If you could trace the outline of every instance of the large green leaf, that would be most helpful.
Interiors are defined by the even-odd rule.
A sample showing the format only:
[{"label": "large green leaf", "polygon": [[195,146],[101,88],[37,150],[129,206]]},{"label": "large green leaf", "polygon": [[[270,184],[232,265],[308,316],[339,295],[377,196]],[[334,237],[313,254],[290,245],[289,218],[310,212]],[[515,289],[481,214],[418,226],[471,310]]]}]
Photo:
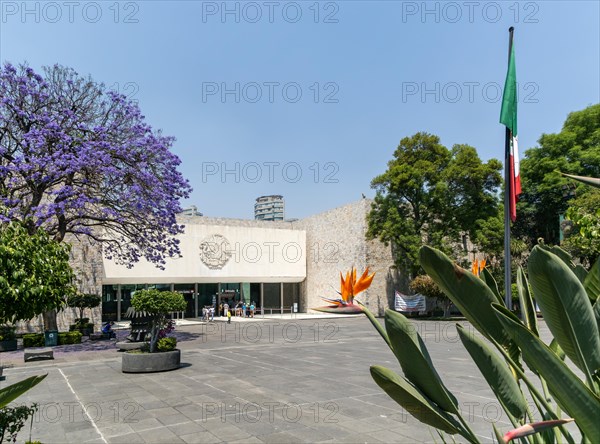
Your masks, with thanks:
[{"label": "large green leaf", "polygon": [[490,305],[498,300],[490,288],[480,279],[471,273],[452,262],[443,252],[424,245],[420,250],[420,263],[427,273],[452,301],[473,326],[487,338],[491,338],[503,345],[507,346],[510,342],[509,337],[503,329]]},{"label": "large green leaf", "polygon": [[499,319],[513,339],[520,347],[527,362],[534,366],[545,381],[559,404],[569,415],[573,417],[588,440],[593,443],[600,443],[600,429],[599,425],[600,400],[567,366],[553,351],[523,325],[512,317],[510,311],[498,304],[493,304]]},{"label": "large green leaf", "polygon": [[582,284],[588,273],[584,267],[579,264],[575,264],[572,259],[572,255],[565,250],[558,246],[548,246],[544,244],[539,244],[538,247],[550,252],[554,254],[560,258],[578,278]]},{"label": "large green leaf", "polygon": [[519,386],[507,364],[479,338],[475,336],[473,331],[469,332],[465,330],[463,326],[457,323],[457,329],[460,339],[504,409],[508,412],[515,418],[522,419],[527,411],[527,402],[522,393]]},{"label": "large green leaf", "polygon": [[597,178],[589,177],[572,175],[564,173],[560,173],[564,176],[571,178],[575,180],[586,184],[595,187],[600,188],[600,178]]},{"label": "large green leaf", "polygon": [[484,268],[481,273],[480,277],[487,285],[491,289],[493,293],[496,297],[498,303],[503,304],[504,302],[502,297],[498,289],[497,283],[493,276],[487,268]]},{"label": "large green leaf", "polygon": [[600,299],[597,299],[595,303],[594,304],[593,309],[596,320],[598,327],[599,331],[600,329]]},{"label": "large green leaf", "polygon": [[595,301],[600,298],[600,257],[592,267],[589,271],[584,281],[584,287],[587,293],[589,298]]},{"label": "large green leaf", "polygon": [[566,355],[587,375],[595,373],[600,367],[600,336],[597,324],[590,301],[583,286],[579,280],[566,264],[555,255],[541,248],[534,247],[530,256],[528,265],[529,275],[535,297],[549,329]]},{"label": "large green leaf", "polygon": [[434,367],[427,349],[420,336],[409,320],[400,313],[387,309],[385,313],[385,324],[392,346],[392,350],[397,358],[407,379],[418,388],[430,399],[444,410],[452,413],[459,414],[457,400],[446,388]]},{"label": "large green leaf", "polygon": [[42,381],[48,374],[33,376],[1,389],[0,390],[0,408],[2,408],[27,391]]},{"label": "large green leaf", "polygon": [[450,434],[460,434],[464,436],[466,433],[459,423],[450,415],[442,410],[407,380],[403,377],[384,367],[380,366],[371,366],[370,371],[373,378],[378,385],[393,399],[405,409],[413,416],[421,422],[436,428]]},{"label": "large green leaf", "polygon": [[535,308],[529,289],[527,278],[523,269],[519,265],[517,272],[517,287],[520,304],[524,319],[525,325],[537,336],[539,336],[539,332],[537,322],[537,318]]}]

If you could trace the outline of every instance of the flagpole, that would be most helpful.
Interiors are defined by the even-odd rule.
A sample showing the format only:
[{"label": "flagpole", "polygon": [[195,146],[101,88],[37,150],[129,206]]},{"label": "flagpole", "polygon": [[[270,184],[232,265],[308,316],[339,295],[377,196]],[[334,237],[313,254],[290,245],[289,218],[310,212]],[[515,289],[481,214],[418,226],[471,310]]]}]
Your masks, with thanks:
[{"label": "flagpole", "polygon": [[[510,226],[511,221],[510,214],[510,198],[512,185],[510,178],[510,152],[511,134],[509,128],[505,127],[505,186],[504,209],[505,228],[504,245],[505,285],[505,304],[508,309],[512,310],[511,274],[511,258],[510,241],[511,237]],[[514,27],[509,27],[509,48],[508,50],[509,64],[512,51]]]}]

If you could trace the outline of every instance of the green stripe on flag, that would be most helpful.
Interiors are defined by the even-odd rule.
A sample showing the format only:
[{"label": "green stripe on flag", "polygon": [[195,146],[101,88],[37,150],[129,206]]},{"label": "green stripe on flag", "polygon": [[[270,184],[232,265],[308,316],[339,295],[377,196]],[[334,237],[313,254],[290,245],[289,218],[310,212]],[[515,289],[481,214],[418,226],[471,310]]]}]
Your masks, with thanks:
[{"label": "green stripe on flag", "polygon": [[500,119],[500,123],[504,124],[511,132],[513,137],[517,136],[517,90],[516,73],[514,47],[514,45],[511,50],[507,75],[504,88]]}]

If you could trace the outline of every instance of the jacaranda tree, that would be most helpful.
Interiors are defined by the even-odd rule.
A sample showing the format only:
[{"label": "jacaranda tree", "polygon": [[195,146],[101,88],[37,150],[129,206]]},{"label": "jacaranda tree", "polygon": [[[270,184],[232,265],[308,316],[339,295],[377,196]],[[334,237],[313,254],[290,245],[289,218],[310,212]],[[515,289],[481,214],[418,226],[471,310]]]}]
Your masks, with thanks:
[{"label": "jacaranda tree", "polygon": [[175,138],[164,136],[149,126],[136,103],[92,80],[79,75],[72,69],[60,66],[46,67],[42,76],[26,65],[16,67],[7,63],[0,70],[0,209],[0,221],[21,221],[31,234],[41,227],[58,241],[63,241],[68,233],[88,237],[102,244],[104,254],[118,263],[130,266],[143,257],[161,267],[166,258],[179,254],[178,242],[173,236],[181,232],[184,228],[177,224],[175,214],[180,210],[179,199],[187,197],[192,188],[177,170],[180,160],[170,150]]}]

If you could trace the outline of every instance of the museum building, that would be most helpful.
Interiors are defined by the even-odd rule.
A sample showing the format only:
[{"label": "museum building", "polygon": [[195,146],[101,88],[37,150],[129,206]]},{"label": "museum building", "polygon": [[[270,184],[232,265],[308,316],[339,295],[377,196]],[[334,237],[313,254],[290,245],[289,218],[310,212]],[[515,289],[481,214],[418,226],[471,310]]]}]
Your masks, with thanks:
[{"label": "museum building", "polygon": [[[129,268],[102,257],[100,247],[87,241],[71,239],[71,263],[75,271],[79,292],[102,294],[102,306],[93,310],[91,318],[96,325],[103,321],[124,319],[133,294],[139,289],[152,288],[181,292],[188,303],[185,312],[176,314],[177,317],[197,318],[205,306],[242,301],[253,303],[267,313],[311,312],[313,307],[324,305],[321,297],[338,297],[340,275],[354,266],[360,274],[368,266],[376,275],[370,288],[359,296],[359,300],[375,313],[383,315],[385,309],[393,305],[395,289],[406,288],[407,283],[394,266],[391,248],[376,240],[366,240],[367,223],[366,217],[371,207],[371,199],[361,199],[352,203],[299,220],[287,221],[270,221],[187,216],[178,216],[178,221],[185,226],[184,234],[179,235],[181,257],[167,260],[163,270],[142,259]],[[75,309],[65,309],[57,315],[58,329],[67,329],[75,316]],[[22,328],[31,331],[40,329],[42,325],[41,316],[25,323]]]}]

